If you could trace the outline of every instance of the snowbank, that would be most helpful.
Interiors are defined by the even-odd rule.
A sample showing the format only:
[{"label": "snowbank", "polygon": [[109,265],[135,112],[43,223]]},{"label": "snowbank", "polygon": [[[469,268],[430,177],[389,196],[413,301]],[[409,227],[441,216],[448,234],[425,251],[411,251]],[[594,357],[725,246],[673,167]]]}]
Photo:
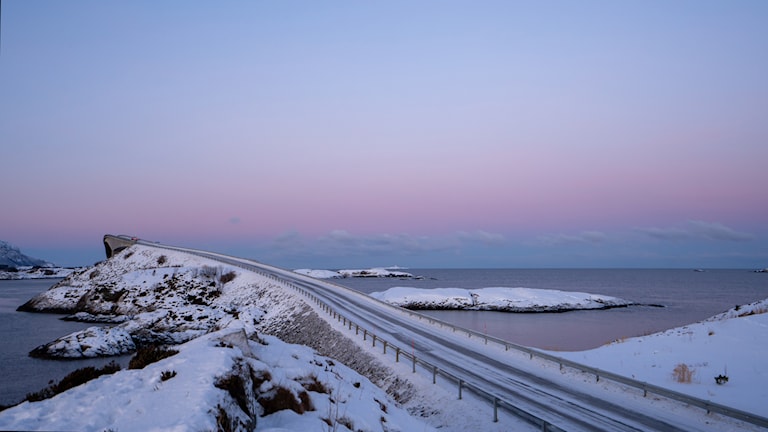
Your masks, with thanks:
[{"label": "snowbank", "polygon": [[[768,357],[768,298],[748,305],[737,307],[701,322],[646,336],[617,341],[605,346],[584,352],[557,352],[553,354],[595,367],[721,404],[768,417],[768,370],[766,366]],[[689,381],[682,376],[675,369],[681,370],[681,364],[691,373]],[[723,384],[717,384],[714,378],[720,375],[727,376],[729,380]]]},{"label": "snowbank", "polygon": [[38,402],[27,402],[0,412],[0,430],[118,430],[122,432],[161,430],[223,430],[252,430],[258,425],[258,430],[344,430],[341,425],[351,430],[387,431],[434,430],[411,416],[368,380],[345,366],[316,354],[309,347],[287,344],[273,337],[251,335],[253,340],[247,339],[242,329],[229,329],[206,335],[176,347],[178,354],[136,370],[122,370],[112,375],[104,376],[49,399]]},{"label": "snowbank", "polygon": [[523,288],[493,287],[477,289],[448,288],[424,289],[405,287],[394,287],[382,292],[376,292],[369,294],[373,297],[391,304],[414,310],[479,310],[517,312],[558,312],[583,309],[601,309],[630,306],[636,303],[614,297],[578,292]]}]

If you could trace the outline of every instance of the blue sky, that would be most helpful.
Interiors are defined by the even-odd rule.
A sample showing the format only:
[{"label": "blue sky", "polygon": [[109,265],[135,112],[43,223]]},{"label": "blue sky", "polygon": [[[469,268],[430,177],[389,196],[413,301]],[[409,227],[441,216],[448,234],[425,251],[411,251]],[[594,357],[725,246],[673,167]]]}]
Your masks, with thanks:
[{"label": "blue sky", "polygon": [[768,152],[768,3],[760,1],[538,2],[225,2],[6,1],[2,5],[0,68],[0,182],[6,186],[0,220],[0,237],[39,257],[65,265],[87,264],[102,258],[101,235],[123,232],[152,240],[246,256],[288,267],[336,267],[391,265],[418,267],[727,267],[760,268],[768,266],[768,171],[764,167]]}]

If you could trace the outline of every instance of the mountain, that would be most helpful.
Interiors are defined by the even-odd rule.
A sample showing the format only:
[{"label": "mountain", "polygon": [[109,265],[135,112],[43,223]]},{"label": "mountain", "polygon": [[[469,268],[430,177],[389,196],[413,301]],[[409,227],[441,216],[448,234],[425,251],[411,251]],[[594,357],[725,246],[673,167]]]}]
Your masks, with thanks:
[{"label": "mountain", "polygon": [[21,253],[19,248],[4,241],[0,240],[0,266],[14,267],[25,266],[34,266],[49,267],[54,265],[43,260],[30,257]]}]

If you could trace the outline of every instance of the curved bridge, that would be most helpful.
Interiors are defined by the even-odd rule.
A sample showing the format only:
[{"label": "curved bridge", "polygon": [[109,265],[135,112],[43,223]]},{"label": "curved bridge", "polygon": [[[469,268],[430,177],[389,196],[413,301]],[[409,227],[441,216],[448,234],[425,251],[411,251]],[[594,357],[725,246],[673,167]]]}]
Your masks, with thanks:
[{"label": "curved bridge", "polygon": [[125,235],[114,235],[106,234],[103,239],[107,259],[110,258],[124,249],[134,244],[138,241],[138,238]]}]

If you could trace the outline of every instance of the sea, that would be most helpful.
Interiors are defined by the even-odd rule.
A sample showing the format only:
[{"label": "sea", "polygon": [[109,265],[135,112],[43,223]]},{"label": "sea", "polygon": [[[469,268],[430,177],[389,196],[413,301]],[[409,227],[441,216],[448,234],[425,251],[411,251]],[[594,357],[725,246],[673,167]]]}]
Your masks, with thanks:
[{"label": "sea", "polygon": [[[345,278],[328,281],[367,293],[395,287],[434,288],[452,288],[519,287],[583,292],[619,297],[641,305],[615,309],[575,311],[556,313],[514,313],[479,311],[420,311],[439,319],[518,344],[554,351],[578,351],[592,349],[616,340],[649,334],[697,322],[736,306],[768,298],[768,273],[759,273],[746,269],[714,269],[708,270],[672,269],[402,269],[418,278]],[[0,281],[0,405],[16,404],[30,392],[38,391],[76,369],[88,366],[102,366],[113,359],[69,360],[53,360],[35,359],[28,356],[29,351],[60,336],[85,328],[91,324],[61,321],[62,315],[17,312],[16,308],[38,293],[50,287],[59,280],[37,280]],[[123,356],[116,360],[125,367],[130,356]]]}]

